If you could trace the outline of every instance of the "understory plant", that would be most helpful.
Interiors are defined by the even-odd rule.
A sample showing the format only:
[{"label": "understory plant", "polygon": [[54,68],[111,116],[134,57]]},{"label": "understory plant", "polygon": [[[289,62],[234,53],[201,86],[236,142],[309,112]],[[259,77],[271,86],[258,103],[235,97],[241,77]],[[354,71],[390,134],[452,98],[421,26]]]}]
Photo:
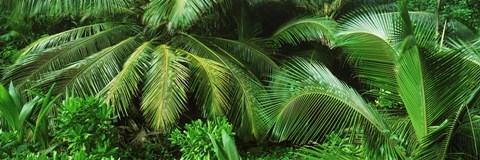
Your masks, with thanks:
[{"label": "understory plant", "polygon": [[205,122],[201,120],[196,120],[184,126],[184,130],[176,129],[171,133],[169,139],[172,144],[179,146],[182,153],[182,159],[211,159],[215,158],[215,148],[211,140],[222,141],[222,136],[232,136],[232,125],[230,125],[225,117],[217,117],[213,119]]},{"label": "understory plant", "polygon": [[[27,96],[23,96],[23,93],[18,91],[16,87],[11,82],[8,91],[4,86],[0,85],[0,125],[2,132],[6,132],[2,137],[13,134],[15,135],[15,139],[9,140],[7,141],[11,141],[10,145],[19,144],[19,147],[25,149],[26,147],[32,145],[22,145],[23,143],[27,144],[31,143],[31,144],[35,143],[41,145],[37,147],[45,149],[50,141],[48,126],[49,127],[48,115],[52,108],[60,97],[59,95],[55,96],[51,93],[56,85],[51,86],[47,94],[44,94],[30,90],[28,96],[36,96],[27,102]],[[0,154],[2,157],[4,154],[5,147],[9,147],[8,144],[1,147],[3,148]],[[18,150],[20,148],[13,148]]]},{"label": "understory plant", "polygon": [[69,155],[72,155],[83,152],[88,155],[94,156],[94,158],[110,157],[112,156],[119,157],[123,154],[120,150],[120,141],[122,140],[113,123],[112,111],[112,107],[107,106],[101,99],[93,97],[79,98],[81,97],[68,97],[68,96],[57,109],[57,115],[53,120],[55,124],[55,128],[53,131],[54,142],[58,144],[56,147],[56,151]]}]

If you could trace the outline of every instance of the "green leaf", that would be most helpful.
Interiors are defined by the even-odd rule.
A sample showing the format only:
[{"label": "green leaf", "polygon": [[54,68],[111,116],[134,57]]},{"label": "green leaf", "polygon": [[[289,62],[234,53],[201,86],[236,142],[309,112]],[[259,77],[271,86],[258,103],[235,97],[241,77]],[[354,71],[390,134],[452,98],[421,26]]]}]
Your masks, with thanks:
[{"label": "green leaf", "polygon": [[327,45],[330,45],[332,40],[334,39],[333,35],[336,33],[336,29],[337,25],[335,21],[326,18],[316,17],[302,17],[300,18],[294,19],[284,24],[273,34],[272,38],[277,45],[290,44],[297,45],[302,42],[309,41],[318,41],[322,42]]},{"label": "green leaf", "polygon": [[150,54],[154,51],[151,42],[144,42],[141,46],[136,49],[125,62],[122,69],[97,95],[103,98],[108,105],[116,107],[114,111],[115,115],[127,115],[127,108],[133,105],[132,102],[135,96],[139,96],[141,91],[139,87],[139,83],[141,83],[148,70],[148,67],[150,67],[149,59],[151,58]]},{"label": "green leaf", "polygon": [[149,71],[145,74],[146,80],[145,85],[143,89],[144,91],[141,108],[144,113],[144,117],[151,125],[156,130],[165,130],[171,128],[177,121],[181,114],[187,109],[186,107],[188,87],[188,83],[190,70],[184,65],[189,62],[184,58],[177,55],[173,49],[166,45],[160,45],[154,49],[153,56],[151,63],[152,65]]}]

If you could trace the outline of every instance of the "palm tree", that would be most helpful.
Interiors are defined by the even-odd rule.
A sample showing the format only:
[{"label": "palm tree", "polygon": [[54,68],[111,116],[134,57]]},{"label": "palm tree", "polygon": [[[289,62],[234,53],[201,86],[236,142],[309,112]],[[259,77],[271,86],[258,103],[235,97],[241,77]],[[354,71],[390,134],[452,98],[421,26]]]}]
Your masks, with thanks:
[{"label": "palm tree", "polygon": [[[92,17],[103,17],[104,21],[75,28],[42,38],[24,48],[18,59],[5,75],[4,82],[12,81],[19,88],[44,88],[53,83],[58,84],[54,93],[61,93],[70,87],[78,96],[96,95],[105,99],[106,103],[114,106],[117,115],[125,116],[138,104],[143,112],[144,118],[154,130],[161,131],[174,127],[181,115],[187,110],[195,110],[195,106],[200,107],[205,118],[224,114],[229,115],[239,134],[249,139],[259,138],[256,125],[259,102],[257,98],[263,89],[261,82],[262,76],[271,72],[277,68],[276,63],[270,58],[269,41],[257,36],[259,32],[253,32],[258,26],[248,18],[245,8],[250,4],[246,1],[237,8],[232,7],[233,2],[221,0],[192,1],[186,0],[160,0],[150,1],[132,0],[110,1],[83,0],[79,1],[33,1],[12,4],[18,8],[28,11],[30,17],[41,15],[56,18],[63,16],[79,17],[83,20]],[[208,22],[212,19],[218,19],[226,16],[235,16],[237,33],[227,34],[226,38],[211,36],[220,33],[230,33],[214,27],[224,27],[221,22]],[[135,102],[138,96],[140,103]]]},{"label": "palm tree", "polygon": [[[261,114],[266,123],[261,127],[262,133],[270,133],[273,140],[278,141],[290,140],[302,144],[324,140],[323,135],[340,130],[363,134],[363,142],[367,149],[367,156],[374,159],[405,159],[409,158],[422,159],[459,159],[478,159],[479,132],[478,127],[478,111],[476,107],[480,82],[479,68],[478,39],[470,40],[457,37],[459,30],[446,22],[441,35],[436,35],[434,14],[420,12],[408,13],[404,1],[399,1],[398,7],[399,12],[392,11],[389,7],[363,9],[348,15],[341,20],[331,46],[341,48],[347,53],[347,59],[362,83],[369,88],[381,90],[386,99],[397,102],[405,108],[401,114],[373,107],[356,91],[339,80],[323,65],[312,59],[294,59],[273,75],[265,95],[261,97],[263,108]],[[315,28],[310,25],[303,29],[280,31],[292,43],[299,39],[321,33],[326,34],[325,29]],[[319,158],[340,157],[341,152],[329,150],[315,149]]]}]

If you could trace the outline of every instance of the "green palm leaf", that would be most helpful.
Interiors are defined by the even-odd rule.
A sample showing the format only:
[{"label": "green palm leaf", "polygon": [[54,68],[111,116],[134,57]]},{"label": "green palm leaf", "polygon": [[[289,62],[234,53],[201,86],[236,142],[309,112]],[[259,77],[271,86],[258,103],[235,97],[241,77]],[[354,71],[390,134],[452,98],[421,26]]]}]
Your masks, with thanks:
[{"label": "green palm leaf", "polygon": [[50,72],[40,79],[35,87],[46,88],[44,87],[54,83],[58,84],[57,90],[53,93],[61,93],[67,87],[72,89],[80,96],[95,95],[105,87],[120,71],[124,60],[139,46],[138,37],[131,37],[90,56],[80,61],[74,63],[68,67],[54,72]]},{"label": "green palm leaf", "polygon": [[[211,40],[198,36],[185,34],[176,42],[183,48],[193,54],[213,60],[224,68],[224,75],[226,79],[231,79],[228,83],[224,84],[225,88],[221,96],[232,96],[224,99],[225,99],[224,105],[224,109],[216,111],[223,111],[223,114],[228,113],[238,132],[244,133],[242,137],[245,141],[260,138],[257,125],[259,122],[256,112],[258,104],[257,96],[262,88],[254,75],[248,70],[246,69],[249,63],[267,63],[266,67],[271,65],[276,66],[274,62],[263,53],[259,48],[255,48],[247,44],[236,41],[216,38],[216,39],[211,38]],[[271,70],[267,67],[266,69]]]},{"label": "green palm leaf", "polygon": [[229,111],[231,104],[231,92],[227,89],[233,85],[230,79],[231,73],[222,64],[212,60],[203,58],[185,51],[180,50],[179,53],[187,55],[187,59],[189,59],[191,64],[192,76],[192,82],[191,88],[195,95],[196,104],[203,109],[203,115],[207,117],[223,115]]},{"label": "green palm leaf", "polygon": [[243,141],[260,140],[263,138],[259,130],[262,121],[260,115],[259,116],[261,102],[258,97],[264,94],[264,88],[259,82],[252,78],[240,69],[237,69],[232,71],[236,78],[237,82],[235,86],[233,86],[233,94],[232,99],[234,104],[231,108],[229,112],[229,116],[231,121],[235,128],[235,131]]},{"label": "green palm leaf", "polygon": [[370,136],[366,141],[366,146],[373,149],[382,146],[383,153],[375,149],[370,152],[368,156],[380,158],[397,158],[397,154],[403,154],[394,149],[398,144],[389,140],[390,133],[390,129],[379,114],[368,105],[357,92],[340,81],[329,72],[324,66],[311,61],[300,59],[294,59],[289,63],[278,73],[273,75],[271,83],[268,87],[267,94],[261,97],[263,108],[260,114],[265,122],[261,129],[262,133],[271,133],[273,140],[278,141],[290,140],[296,143],[306,143],[318,141],[323,141],[323,136],[334,131],[346,129],[354,130],[361,124],[365,134]]},{"label": "green palm leaf", "polygon": [[296,45],[302,42],[307,41],[319,41],[325,44],[330,45],[334,37],[333,36],[336,32],[337,25],[335,21],[329,19],[318,17],[303,17],[301,18],[294,19],[284,24],[273,34],[272,38],[277,45],[288,44],[292,44]]},{"label": "green palm leaf", "polygon": [[161,45],[157,47],[153,53],[153,58],[151,62],[152,67],[150,69],[146,74],[146,81],[143,89],[144,91],[141,108],[144,113],[144,117],[151,125],[156,130],[163,130],[171,128],[177,121],[181,113],[187,109],[186,107],[188,87],[189,70],[185,65],[188,61],[184,58],[177,55],[173,49],[166,45]]},{"label": "green palm leaf", "polygon": [[352,14],[347,16],[340,26],[339,32],[335,41],[335,45],[347,51],[348,60],[353,66],[357,76],[364,83],[376,88],[380,88],[386,91],[388,99],[395,102],[401,101],[398,92],[398,85],[396,82],[395,66],[396,60],[399,54],[396,48],[395,32],[395,23],[391,22],[399,19],[398,15],[394,14],[382,13],[374,9],[369,8],[362,12],[364,14]]},{"label": "green palm leaf", "polygon": [[[321,123],[321,119],[326,120],[330,118],[334,118],[342,121],[337,127],[344,128],[352,126],[354,121],[361,119],[362,115],[368,121],[380,130],[386,129],[386,125],[377,117],[376,112],[371,109],[364,101],[360,95],[337,79],[322,65],[299,59],[295,59],[280,72],[274,75],[270,85],[268,86],[269,91],[262,99],[265,107],[263,111],[270,121],[267,124],[266,129],[273,127],[273,135],[275,140],[281,141],[289,139],[299,143],[305,143],[316,138],[323,134],[315,132],[329,133],[335,128],[328,127],[329,123]],[[314,131],[308,128],[316,128]],[[328,114],[326,113],[337,113],[335,114]]]},{"label": "green palm leaf", "polygon": [[271,52],[264,48],[272,45],[268,41],[260,39],[251,39],[242,41],[238,41],[220,38],[211,38],[210,41],[217,46],[221,48],[232,55],[237,59],[242,61],[244,65],[258,77],[262,77],[274,72],[278,69],[278,65],[270,58]]},{"label": "green palm leaf", "polygon": [[[477,124],[469,122],[475,117],[470,115],[468,103],[469,105],[477,95],[479,88],[478,88],[480,77],[479,70],[480,59],[478,52],[478,47],[473,44],[464,43],[460,41],[452,44],[453,48],[444,52],[439,53],[427,63],[437,67],[426,73],[429,84],[426,90],[429,96],[427,98],[427,109],[429,117],[429,123],[432,124],[431,128],[433,128],[425,138],[421,140],[420,151],[418,157],[430,159],[433,158],[457,158],[461,157],[468,158],[474,157],[478,152],[478,146],[480,146],[478,139],[478,132],[475,127]],[[467,146],[460,149],[456,145]],[[460,142],[464,142],[461,144],[456,144]]]},{"label": "green palm leaf", "polygon": [[141,46],[136,49],[125,62],[121,71],[110,81],[106,87],[101,90],[98,96],[102,97],[109,106],[115,106],[114,114],[120,114],[127,115],[127,108],[133,105],[132,101],[135,96],[139,96],[141,89],[139,89],[139,83],[141,83],[147,71],[150,66],[149,61],[150,57],[150,53],[153,52],[152,44],[149,42],[144,42]]},{"label": "green palm leaf", "polygon": [[26,47],[17,61],[6,73],[3,81],[14,81],[20,88],[25,87],[29,87],[31,83],[39,79],[42,74],[64,68],[71,63],[78,61],[106,47],[108,47],[126,37],[135,27],[130,25],[117,25],[116,27],[110,26],[115,24],[107,23],[105,24],[98,24],[74,29],[43,38]]}]

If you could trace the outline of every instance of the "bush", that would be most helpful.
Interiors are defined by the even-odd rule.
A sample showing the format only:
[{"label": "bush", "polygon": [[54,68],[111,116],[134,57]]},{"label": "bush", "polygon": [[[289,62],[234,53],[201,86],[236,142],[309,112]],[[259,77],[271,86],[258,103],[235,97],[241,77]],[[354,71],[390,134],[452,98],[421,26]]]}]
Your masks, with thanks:
[{"label": "bush", "polygon": [[17,137],[17,133],[12,131],[8,132],[4,132],[0,129],[0,159],[6,159],[19,156],[26,152],[30,152],[30,151],[33,147],[34,146],[27,144],[29,143],[24,143],[20,141],[18,141]]},{"label": "bush", "polygon": [[169,139],[172,143],[172,144],[180,146],[182,154],[183,159],[215,159],[215,150],[208,133],[210,133],[215,140],[222,141],[222,131],[225,131],[229,136],[233,135],[232,131],[232,127],[227,121],[226,117],[217,117],[211,121],[207,121],[206,124],[199,120],[194,121],[190,124],[186,124],[183,132],[178,129],[174,130],[171,134]]},{"label": "bush", "polygon": [[58,116],[54,120],[55,124],[54,141],[61,144],[59,149],[57,150],[68,155],[74,155],[78,153],[84,153],[92,156],[96,158],[116,156],[116,158],[120,154],[118,146],[119,146],[120,138],[115,127],[111,122],[112,107],[109,107],[102,101],[93,97],[89,97],[85,99],[81,98],[67,98],[58,109]]}]

